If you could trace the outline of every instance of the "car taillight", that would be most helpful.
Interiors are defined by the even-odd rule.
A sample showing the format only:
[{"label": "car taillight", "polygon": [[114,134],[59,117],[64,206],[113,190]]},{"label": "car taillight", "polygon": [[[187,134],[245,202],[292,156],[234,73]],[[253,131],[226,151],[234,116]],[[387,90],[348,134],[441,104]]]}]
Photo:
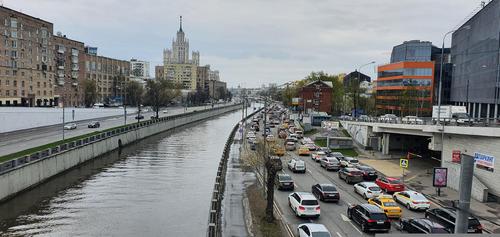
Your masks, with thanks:
[{"label": "car taillight", "polygon": [[316,211],[320,211],[320,206],[319,206],[315,208]]},{"label": "car taillight", "polygon": [[370,219],[367,220],[368,223],[372,223],[376,222],[376,220]]},{"label": "car taillight", "polygon": [[416,201],[412,201],[413,204],[418,204],[420,203]]},{"label": "car taillight", "polygon": [[305,207],[301,206],[299,206],[298,209],[304,211],[305,209]]},{"label": "car taillight", "polygon": [[478,230],[482,230],[483,228],[481,224],[480,223],[477,227]]}]

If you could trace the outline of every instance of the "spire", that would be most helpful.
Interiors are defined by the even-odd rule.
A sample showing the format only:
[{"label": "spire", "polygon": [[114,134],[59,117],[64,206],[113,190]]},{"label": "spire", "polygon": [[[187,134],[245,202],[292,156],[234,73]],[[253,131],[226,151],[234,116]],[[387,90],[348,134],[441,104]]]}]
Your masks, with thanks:
[{"label": "spire", "polygon": [[180,27],[179,31],[182,32],[183,32],[182,27],[182,16],[180,16]]}]

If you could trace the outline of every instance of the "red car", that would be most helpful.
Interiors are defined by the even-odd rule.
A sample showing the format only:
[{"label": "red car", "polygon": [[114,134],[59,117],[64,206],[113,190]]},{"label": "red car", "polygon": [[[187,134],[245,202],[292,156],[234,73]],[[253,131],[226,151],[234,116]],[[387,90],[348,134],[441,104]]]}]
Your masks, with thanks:
[{"label": "red car", "polygon": [[377,178],[375,182],[379,187],[387,193],[392,192],[397,192],[404,191],[405,189],[404,185],[400,179],[399,178],[389,177],[380,177],[382,178]]}]

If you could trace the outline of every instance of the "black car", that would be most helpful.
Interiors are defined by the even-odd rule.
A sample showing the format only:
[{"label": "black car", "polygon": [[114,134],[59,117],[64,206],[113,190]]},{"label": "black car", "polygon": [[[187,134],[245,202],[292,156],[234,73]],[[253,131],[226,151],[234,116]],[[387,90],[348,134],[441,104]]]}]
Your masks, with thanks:
[{"label": "black car", "polygon": [[400,229],[408,232],[409,233],[420,233],[429,234],[438,233],[445,234],[450,232],[445,228],[445,227],[440,224],[436,222],[434,222],[428,219],[423,218],[405,219],[404,218],[400,220]]},{"label": "black car", "polygon": [[340,198],[340,195],[336,187],[332,184],[316,184],[312,186],[312,194],[316,196],[319,200],[324,201],[329,201],[338,202]]},{"label": "black car", "polygon": [[346,180],[344,181],[349,184],[356,183],[364,181],[363,180],[362,172],[355,168],[344,168],[340,170],[339,169],[338,175],[339,179],[341,179]]},{"label": "black car", "polygon": [[273,164],[274,167],[275,165],[276,170],[282,170],[283,168],[282,160],[281,160],[279,156],[270,156],[269,158]]},{"label": "black car", "polygon": [[160,118],[155,115],[154,115],[149,118],[153,120],[156,119]]},{"label": "black car", "polygon": [[251,143],[250,145],[250,149],[255,151],[256,149],[256,144],[255,143]]},{"label": "black car", "polygon": [[281,173],[276,176],[275,184],[278,190],[289,190],[293,191],[294,189],[294,183],[290,175],[289,175],[285,173]]},{"label": "black car", "polygon": [[[455,209],[451,207],[444,207],[442,208],[438,208],[427,210],[424,217],[434,221],[444,226],[450,233],[454,233],[455,227],[455,222],[457,214]],[[482,226],[477,218],[473,217],[474,216],[469,216],[468,221],[468,233],[482,233]]]},{"label": "black car", "polygon": [[389,220],[383,210],[376,206],[371,204],[359,204],[357,205],[352,205],[348,207],[347,214],[348,218],[352,220],[356,223],[360,225],[363,232],[374,231],[378,231],[389,232],[391,225]]},{"label": "black car", "polygon": [[134,118],[139,120],[140,119],[144,119],[144,116],[142,115],[136,115],[138,116],[134,116],[136,117]]},{"label": "black car", "polygon": [[88,124],[88,128],[98,128],[100,127],[100,123],[97,121],[93,121]]},{"label": "black car", "polygon": [[355,167],[363,173],[363,179],[367,181],[373,181],[377,179],[378,177],[377,173],[375,169],[369,166],[363,165],[358,165]]}]

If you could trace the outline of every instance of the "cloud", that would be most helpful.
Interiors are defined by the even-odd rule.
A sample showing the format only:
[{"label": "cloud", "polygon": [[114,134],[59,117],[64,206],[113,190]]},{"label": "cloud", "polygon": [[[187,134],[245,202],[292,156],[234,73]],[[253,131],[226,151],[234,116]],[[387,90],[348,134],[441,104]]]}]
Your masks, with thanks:
[{"label": "cloud", "polygon": [[[122,59],[138,58],[151,61],[152,65],[162,64],[162,49],[171,47],[171,41],[178,28],[178,16],[183,15],[185,32],[190,41],[191,50],[200,50],[202,64],[211,64],[213,68],[220,70],[221,76],[230,86],[243,85],[250,87],[259,86],[264,83],[279,83],[302,78],[314,70],[323,70],[330,73],[348,72],[367,62],[375,60],[378,64],[387,63],[392,47],[406,40],[418,39],[431,41],[436,45],[440,45],[443,34],[457,25],[479,5],[480,0],[407,0],[403,1],[383,0],[254,0],[250,1],[232,0],[156,0],[19,0],[5,0],[5,6],[53,22],[55,31],[61,31],[69,37],[99,47],[99,54]],[[362,71],[373,76],[375,69],[366,67]]]}]

